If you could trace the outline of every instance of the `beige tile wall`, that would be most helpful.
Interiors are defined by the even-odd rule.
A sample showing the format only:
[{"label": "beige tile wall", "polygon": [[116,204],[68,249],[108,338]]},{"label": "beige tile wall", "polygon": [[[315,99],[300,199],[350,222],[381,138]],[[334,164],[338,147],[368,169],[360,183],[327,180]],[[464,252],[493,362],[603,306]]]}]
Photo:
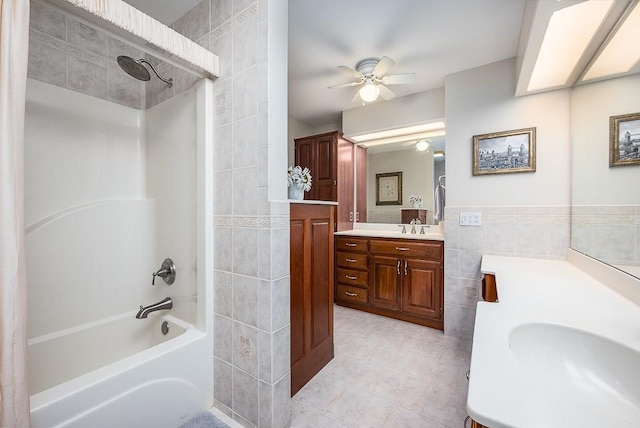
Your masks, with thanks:
[{"label": "beige tile wall", "polygon": [[[517,207],[445,207],[445,334],[468,340],[472,340],[475,317],[475,305],[481,298],[481,277],[480,266],[483,254],[489,254],[556,259],[565,259],[570,241],[570,206],[540,206],[530,207],[521,206]],[[459,226],[459,212],[480,212],[482,216],[482,226]]]},{"label": "beige tile wall", "polygon": [[612,206],[574,206],[572,213],[572,248],[611,264],[640,266],[640,206],[629,205],[625,206]]},{"label": "beige tile wall", "polygon": [[[214,183],[214,261],[215,265],[214,288],[214,394],[216,406],[247,427],[284,427],[290,419],[289,244],[289,203],[269,203],[269,162],[267,68],[268,0],[204,0],[171,25],[177,31],[217,54],[220,60],[220,77],[214,81],[215,116]],[[72,16],[38,0],[31,0],[32,10],[30,44],[29,77],[140,109],[151,107],[191,88],[199,78],[149,55],[144,55],[164,77],[173,77],[174,85],[170,88],[154,76],[146,84],[131,78],[118,67],[114,57],[121,54],[139,58],[144,53],[112,37],[100,29],[85,25]]]}]

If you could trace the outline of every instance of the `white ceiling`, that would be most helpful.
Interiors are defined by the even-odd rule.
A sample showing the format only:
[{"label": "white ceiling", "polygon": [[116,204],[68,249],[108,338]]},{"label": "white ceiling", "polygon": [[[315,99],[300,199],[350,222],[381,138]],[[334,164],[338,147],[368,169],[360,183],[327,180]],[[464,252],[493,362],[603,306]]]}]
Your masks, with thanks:
[{"label": "white ceiling", "polygon": [[[351,77],[335,68],[339,65],[353,67],[361,58],[388,56],[397,62],[388,74],[416,73],[416,82],[409,85],[395,85],[390,87],[399,97],[443,86],[446,75],[512,57],[516,55],[525,0],[293,0],[289,0],[289,55],[288,59],[289,85],[289,111],[291,116],[314,127],[339,121],[342,111],[362,106],[351,101],[357,88],[344,88],[328,89],[328,86],[349,82]],[[166,24],[170,24],[201,0],[125,0],[130,4]]]},{"label": "white ceiling", "polygon": [[127,3],[143,12],[161,22],[167,25],[172,23],[197,4],[201,2],[201,0],[127,0],[123,0]]},{"label": "white ceiling", "polygon": [[402,96],[444,86],[444,79],[446,75],[516,56],[525,0],[289,0],[289,115],[312,126],[319,126],[339,120],[342,111],[363,105],[351,102],[356,88],[327,89],[328,86],[349,82],[351,77],[337,69],[338,64],[354,68],[357,61],[363,58],[387,56],[395,60],[397,64],[390,70],[390,74],[415,72],[416,82],[410,85],[395,85],[390,87],[398,96]]}]

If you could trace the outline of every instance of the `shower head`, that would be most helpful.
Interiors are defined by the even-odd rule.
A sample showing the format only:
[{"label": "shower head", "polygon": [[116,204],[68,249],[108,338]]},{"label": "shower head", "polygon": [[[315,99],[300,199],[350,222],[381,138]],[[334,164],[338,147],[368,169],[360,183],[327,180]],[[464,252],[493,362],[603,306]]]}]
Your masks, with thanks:
[{"label": "shower head", "polygon": [[158,78],[164,82],[170,87],[173,85],[173,78],[165,79],[161,77],[153,65],[149,62],[143,59],[136,60],[127,56],[118,56],[117,59],[118,65],[130,76],[142,81],[149,81],[151,77],[149,72],[143,63],[149,65]]}]

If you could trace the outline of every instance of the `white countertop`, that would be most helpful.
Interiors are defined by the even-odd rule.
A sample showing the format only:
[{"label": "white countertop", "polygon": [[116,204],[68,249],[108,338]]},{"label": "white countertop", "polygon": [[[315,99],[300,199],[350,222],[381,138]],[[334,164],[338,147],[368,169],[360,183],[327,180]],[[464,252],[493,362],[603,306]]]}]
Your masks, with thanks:
[{"label": "white countertop", "polygon": [[[416,233],[411,233],[412,225],[404,225],[407,233],[402,233],[402,225],[390,224],[362,223],[354,223],[352,230],[337,232],[333,235],[342,236],[340,235],[353,236],[391,238],[422,240],[433,240],[444,241],[444,224],[434,225],[424,225],[419,224],[415,225]],[[424,226],[425,234],[420,234],[421,228]]]},{"label": "white countertop", "polygon": [[[572,372],[573,357],[590,358],[594,352],[588,352],[578,346],[568,348],[567,354],[559,361],[551,348],[553,340],[533,344],[534,352],[543,356],[533,362],[536,368],[516,356],[509,341],[510,333],[518,326],[529,323],[555,324],[589,332],[630,348],[634,369],[628,371],[628,379],[633,379],[640,370],[640,358],[636,362],[634,350],[640,355],[640,308],[630,301],[568,262],[484,255],[481,268],[482,272],[496,274],[499,303],[479,302],[477,307],[467,406],[468,413],[475,421],[492,428],[515,427],[521,428],[614,427],[640,427],[640,384],[631,389],[632,402],[623,403],[610,399],[617,396],[615,390],[606,395],[594,382],[598,382],[598,373]],[[552,375],[554,368],[545,371],[545,364],[560,366],[562,370],[584,380],[580,387],[560,381],[561,376]],[[547,355],[555,356],[546,360]]]},{"label": "white countertop", "polygon": [[288,202],[294,204],[303,204],[324,205],[333,205],[337,206],[338,204],[337,202],[331,201],[310,200],[299,200],[289,199]]}]

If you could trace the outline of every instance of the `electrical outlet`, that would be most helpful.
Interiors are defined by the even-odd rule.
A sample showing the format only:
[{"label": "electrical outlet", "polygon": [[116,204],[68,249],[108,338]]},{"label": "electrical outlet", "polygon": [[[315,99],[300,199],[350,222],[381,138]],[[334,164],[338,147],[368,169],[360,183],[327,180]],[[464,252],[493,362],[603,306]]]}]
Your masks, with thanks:
[{"label": "electrical outlet", "polygon": [[464,226],[482,226],[481,212],[460,212],[459,219],[459,225]]}]

